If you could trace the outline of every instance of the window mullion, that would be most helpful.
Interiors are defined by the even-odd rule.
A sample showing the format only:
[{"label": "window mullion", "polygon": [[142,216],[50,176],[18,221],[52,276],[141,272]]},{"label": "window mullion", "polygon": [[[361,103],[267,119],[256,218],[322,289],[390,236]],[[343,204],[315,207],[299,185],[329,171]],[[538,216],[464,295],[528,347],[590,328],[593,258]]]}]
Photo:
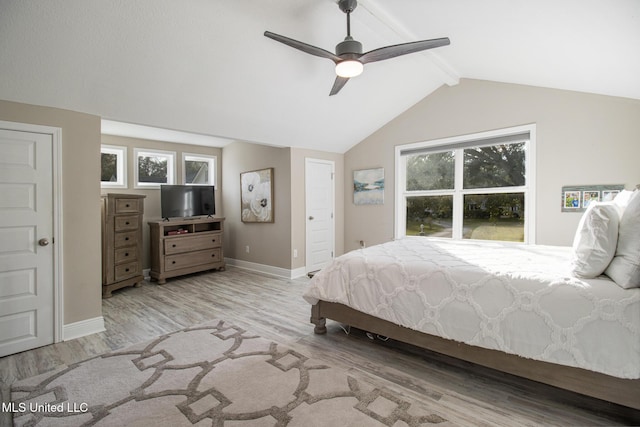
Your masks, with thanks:
[{"label": "window mullion", "polygon": [[488,194],[509,193],[526,192],[527,188],[526,186],[514,186],[510,187],[492,187],[482,188],[462,189],[462,193],[466,195],[467,194]]},{"label": "window mullion", "polygon": [[462,239],[463,235],[463,216],[464,212],[463,193],[463,172],[464,164],[463,149],[460,148],[455,150],[454,159],[455,163],[454,178],[453,213],[452,223],[453,227],[452,236],[455,239]]}]

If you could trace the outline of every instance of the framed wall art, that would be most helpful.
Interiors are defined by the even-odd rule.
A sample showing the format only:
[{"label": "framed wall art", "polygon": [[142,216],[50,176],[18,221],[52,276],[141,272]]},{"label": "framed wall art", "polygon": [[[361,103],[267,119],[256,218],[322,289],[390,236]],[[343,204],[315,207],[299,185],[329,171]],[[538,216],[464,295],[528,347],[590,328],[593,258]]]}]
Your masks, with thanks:
[{"label": "framed wall art", "polygon": [[373,168],[375,169],[354,170],[354,204],[359,205],[373,205],[384,204],[384,168]]},{"label": "framed wall art", "polygon": [[584,212],[591,202],[607,201],[611,201],[620,191],[624,189],[624,185],[594,185],[572,186],[566,186],[562,187],[562,199],[561,212]]},{"label": "framed wall art", "polygon": [[249,223],[270,223],[274,222],[273,196],[274,180],[274,168],[266,168],[266,169],[244,172],[240,173],[241,201],[241,216],[242,222]]}]

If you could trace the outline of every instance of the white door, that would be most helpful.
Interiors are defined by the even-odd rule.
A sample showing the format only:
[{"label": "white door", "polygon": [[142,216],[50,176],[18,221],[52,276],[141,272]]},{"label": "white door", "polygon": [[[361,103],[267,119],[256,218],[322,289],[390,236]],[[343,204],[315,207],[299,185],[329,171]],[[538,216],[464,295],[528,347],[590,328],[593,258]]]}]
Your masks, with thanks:
[{"label": "white door", "polygon": [[6,355],[53,343],[55,326],[54,306],[53,195],[53,135],[6,129],[0,122],[0,356]]},{"label": "white door", "polygon": [[329,263],[334,256],[334,236],[335,232],[334,205],[334,163],[330,161],[311,159],[307,158],[305,162],[306,219],[306,272],[317,271]]}]

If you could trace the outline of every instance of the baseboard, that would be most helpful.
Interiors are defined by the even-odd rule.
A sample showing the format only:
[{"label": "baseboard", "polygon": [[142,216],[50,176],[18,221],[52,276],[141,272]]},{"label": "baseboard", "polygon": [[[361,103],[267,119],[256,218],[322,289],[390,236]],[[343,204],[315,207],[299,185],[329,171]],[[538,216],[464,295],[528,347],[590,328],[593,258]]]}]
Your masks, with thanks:
[{"label": "baseboard", "polygon": [[229,258],[225,258],[225,262],[227,265],[251,271],[258,272],[280,278],[291,279],[301,277],[305,275],[305,267],[292,270],[283,268],[240,260]]},{"label": "baseboard", "polygon": [[101,316],[98,317],[68,324],[63,325],[63,341],[66,341],[88,335],[104,331],[106,330],[104,326],[104,318]]},{"label": "baseboard", "polygon": [[290,278],[292,279],[305,276],[306,272],[306,268],[305,267],[301,267],[293,270],[289,270],[291,271],[291,276]]}]

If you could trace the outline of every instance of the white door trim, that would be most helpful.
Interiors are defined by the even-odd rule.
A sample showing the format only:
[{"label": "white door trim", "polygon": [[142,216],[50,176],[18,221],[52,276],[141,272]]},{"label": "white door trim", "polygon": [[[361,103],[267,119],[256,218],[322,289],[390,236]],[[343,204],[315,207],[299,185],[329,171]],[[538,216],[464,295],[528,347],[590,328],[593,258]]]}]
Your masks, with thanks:
[{"label": "white door trim", "polygon": [[57,127],[5,121],[0,121],[0,128],[16,131],[28,132],[46,134],[52,136],[52,162],[53,180],[52,184],[53,190],[53,259],[53,265],[54,269],[53,273],[54,305],[53,309],[54,315],[54,342],[59,342],[63,340],[63,284],[62,280],[63,274],[63,261],[62,259],[63,249],[62,195],[62,129]]},{"label": "white door trim", "polygon": [[[335,162],[330,160],[311,158],[306,157],[305,160],[305,274],[310,272],[309,263],[309,236],[308,234],[309,230],[307,226],[308,222],[307,219],[309,208],[309,198],[307,192],[307,175],[309,167],[309,163],[313,162],[330,165],[332,176],[335,177]],[[335,199],[336,195],[335,184],[335,179],[332,178],[331,183],[332,188],[331,207],[332,214],[331,219],[331,253],[335,255]]]}]

